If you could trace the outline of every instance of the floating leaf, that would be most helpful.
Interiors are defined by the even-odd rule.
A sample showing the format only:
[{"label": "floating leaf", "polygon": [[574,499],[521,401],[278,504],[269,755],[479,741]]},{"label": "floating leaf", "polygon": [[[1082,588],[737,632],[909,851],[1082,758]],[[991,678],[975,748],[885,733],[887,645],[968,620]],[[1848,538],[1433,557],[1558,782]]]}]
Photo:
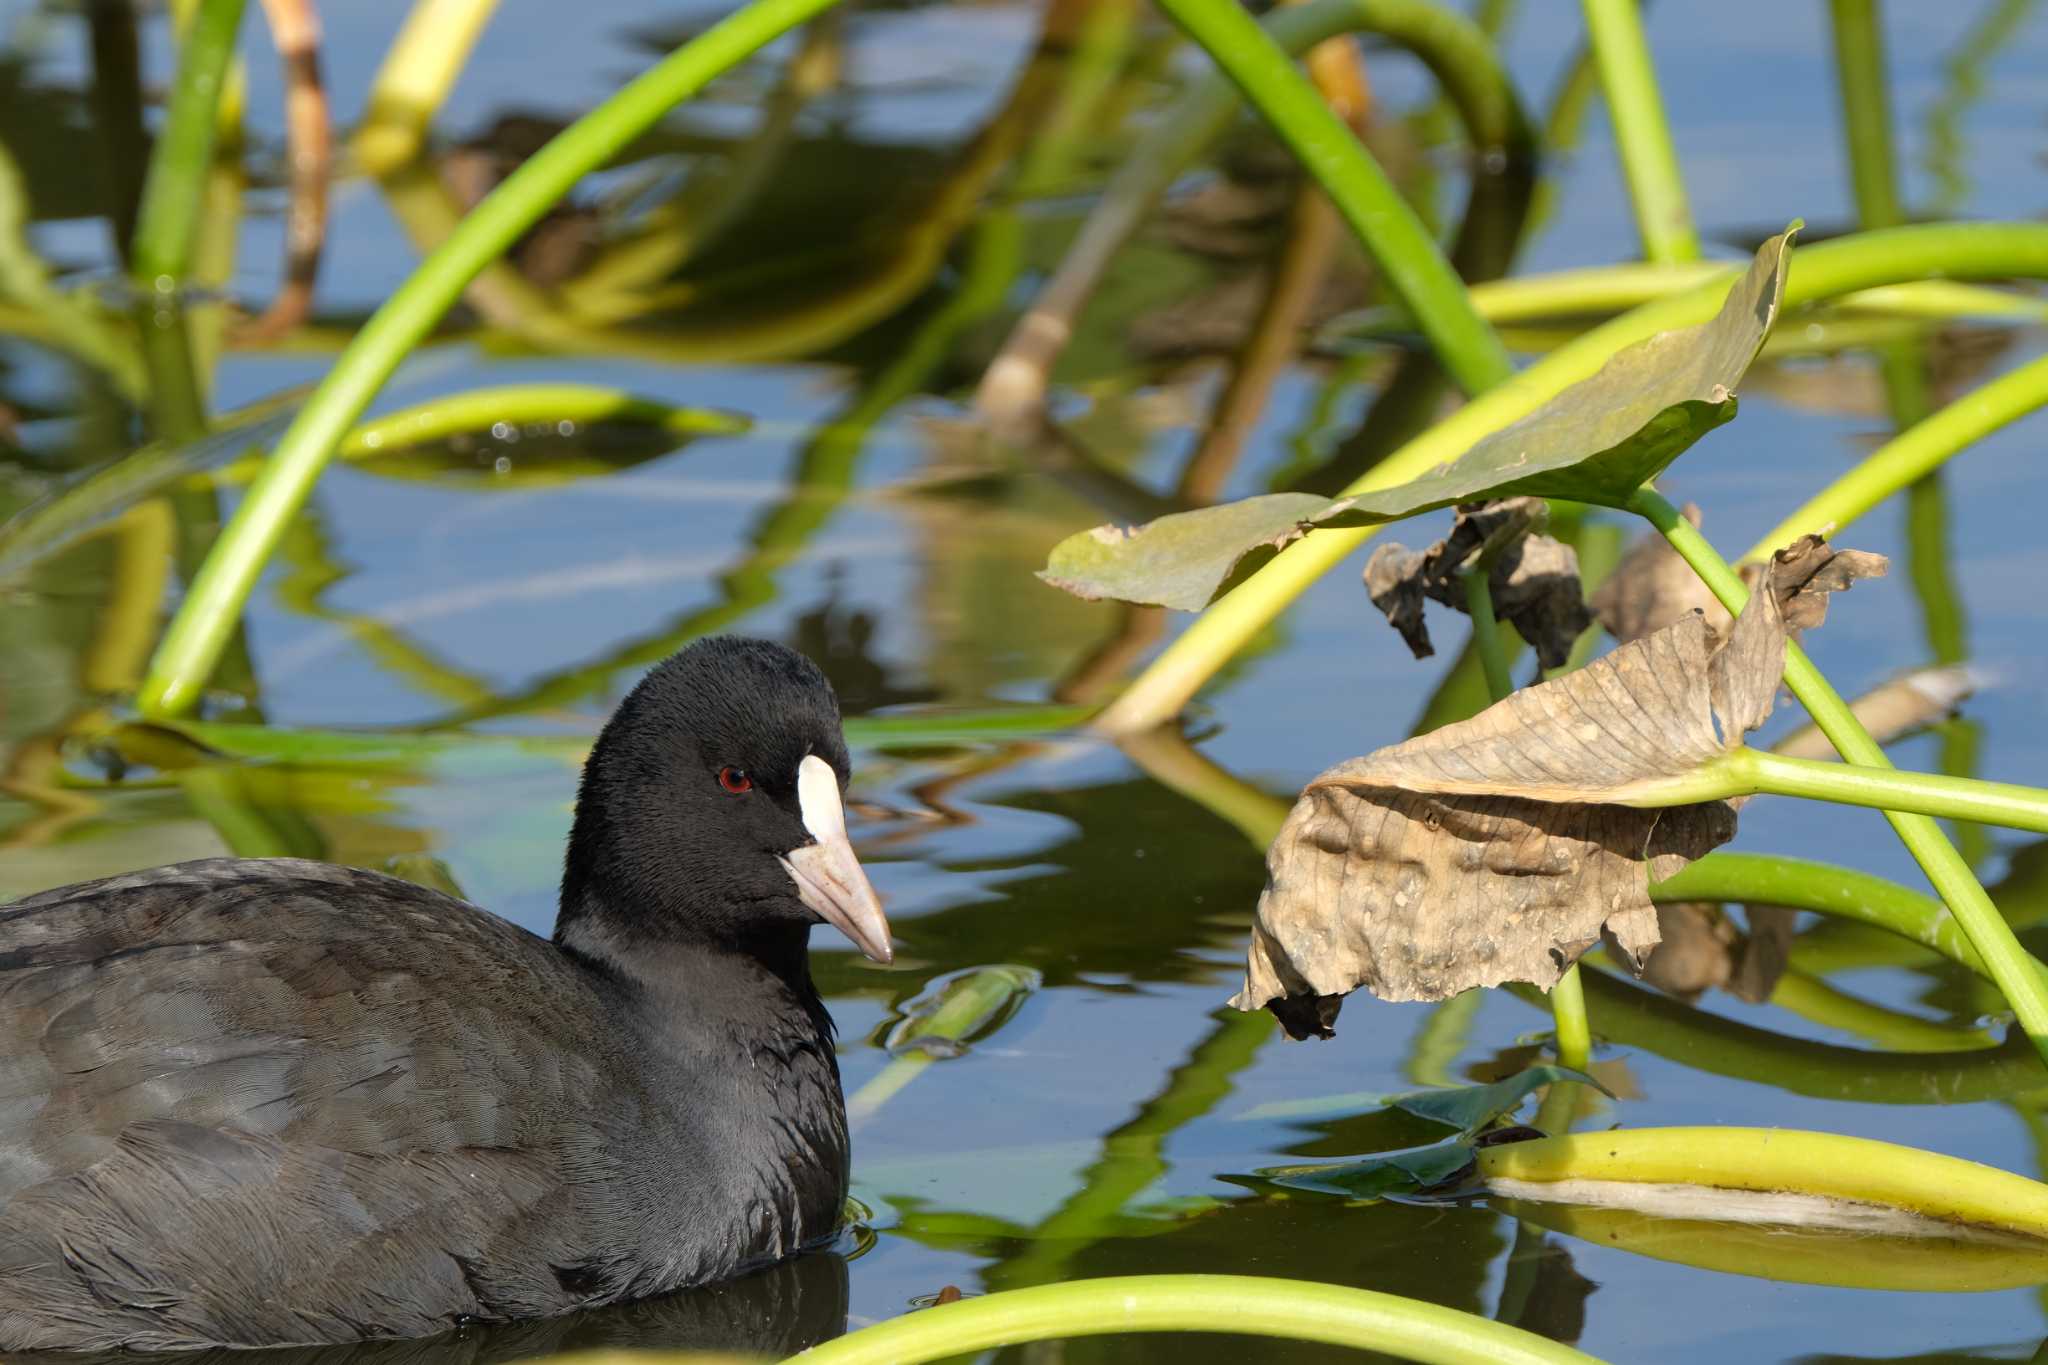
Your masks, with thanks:
[{"label": "floating leaf", "polygon": [[1393,542],[1382,546],[1370,557],[1363,574],[1368,593],[1419,659],[1434,654],[1424,619],[1423,602],[1430,598],[1463,613],[1468,611],[1464,579],[1468,564],[1491,562],[1488,583],[1497,619],[1508,621],[1536,651],[1543,668],[1561,667],[1578,637],[1593,621],[1583,598],[1577,556],[1571,547],[1532,531],[1542,524],[1548,506],[1539,498],[1517,498],[1460,507],[1451,535],[1419,554]]},{"label": "floating leaf", "polygon": [[1395,1195],[1419,1193],[1454,1180],[1473,1165],[1473,1149],[1462,1142],[1445,1142],[1428,1147],[1352,1161],[1263,1168],[1254,1174],[1259,1181],[1285,1188],[1337,1195],[1360,1200],[1376,1200]]},{"label": "floating leaf", "polygon": [[1461,1136],[1468,1136],[1514,1110],[1526,1096],[1548,1085],[1563,1082],[1582,1083],[1607,1092],[1595,1079],[1579,1071],[1553,1065],[1538,1065],[1492,1083],[1459,1087],[1438,1087],[1389,1096],[1386,1103],[1414,1115],[1459,1130]]},{"label": "floating leaf", "polygon": [[1054,548],[1041,578],[1073,594],[1199,610],[1211,599],[1245,555],[1262,546],[1282,546],[1315,528],[1372,526],[1463,502],[1527,495],[1619,506],[1707,432],[1735,415],[1735,387],[1758,352],[1780,307],[1792,229],[1766,241],[1714,320],[1652,336],[1618,351],[1597,373],[1563,391],[1520,420],[1486,437],[1459,458],[1398,487],[1332,500],[1293,492],[1158,518],[1139,527],[1102,526],[1071,536]]},{"label": "floating leaf", "polygon": [[1291,1034],[1328,1034],[1342,996],[1362,985],[1383,998],[1433,1000],[1510,980],[1548,987],[1605,931],[1632,966],[1660,940],[1647,887],[1733,836],[1736,816],[1727,801],[1699,798],[1700,777],[1767,717],[1782,673],[1786,642],[1774,561],[1723,646],[1712,649],[1704,622],[1695,615],[1556,680],[1516,692],[1478,716],[1331,768],[1303,791],[1271,849],[1238,1009],[1271,1006]]}]

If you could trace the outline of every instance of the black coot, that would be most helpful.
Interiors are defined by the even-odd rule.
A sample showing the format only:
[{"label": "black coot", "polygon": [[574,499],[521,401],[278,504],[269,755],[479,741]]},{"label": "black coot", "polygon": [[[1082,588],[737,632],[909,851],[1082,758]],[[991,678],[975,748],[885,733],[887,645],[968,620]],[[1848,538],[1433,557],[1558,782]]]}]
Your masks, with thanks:
[{"label": "black coot", "polygon": [[0,1350],[171,1349],[421,1336],[467,1322],[548,1316],[722,1279],[789,1257],[835,1231],[848,1185],[848,1143],[830,1020],[809,978],[807,938],[822,918],[879,961],[890,957],[887,923],[845,836],[841,797],[849,765],[832,688],[807,659],[766,642],[722,638],[693,645],[659,666],[627,697],[598,740],[583,775],[552,944],[453,897],[378,874],[299,860],[204,860],[62,888],[0,908]]}]

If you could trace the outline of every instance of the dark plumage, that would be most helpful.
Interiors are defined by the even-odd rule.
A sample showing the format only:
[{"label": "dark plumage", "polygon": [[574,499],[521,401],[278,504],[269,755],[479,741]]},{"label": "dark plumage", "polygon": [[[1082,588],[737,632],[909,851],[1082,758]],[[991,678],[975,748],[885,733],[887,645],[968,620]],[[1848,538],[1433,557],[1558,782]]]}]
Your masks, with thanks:
[{"label": "dark plumage", "polygon": [[628,696],[599,739],[584,774],[552,944],[452,897],[374,873],[297,860],[204,860],[45,892],[0,910],[0,1349],[171,1349],[425,1336],[469,1322],[544,1317],[727,1278],[791,1256],[835,1230],[846,1193],[848,1146],[830,1022],[808,975],[807,933],[823,917],[886,960],[887,927],[844,838],[838,797],[849,767],[830,685],[802,656],[763,642],[723,639],[698,643],[658,667]]}]

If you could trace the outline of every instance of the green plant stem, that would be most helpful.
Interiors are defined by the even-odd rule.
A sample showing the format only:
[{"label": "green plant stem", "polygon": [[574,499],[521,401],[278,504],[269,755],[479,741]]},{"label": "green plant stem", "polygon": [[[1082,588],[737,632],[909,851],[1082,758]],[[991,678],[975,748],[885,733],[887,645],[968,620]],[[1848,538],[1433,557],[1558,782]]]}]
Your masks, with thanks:
[{"label": "green plant stem", "polygon": [[[1489,581],[1496,556],[1482,554],[1460,576],[1466,599],[1466,610],[1473,623],[1473,636],[1491,700],[1497,704],[1515,691],[1492,600]],[[1583,1071],[1590,1062],[1591,1036],[1577,964],[1569,965],[1549,993],[1555,1022],[1555,1048],[1560,1065]]]},{"label": "green plant stem", "polygon": [[1160,8],[1208,52],[1321,185],[1414,317],[1451,375],[1469,395],[1486,390],[1513,372],[1509,356],[1489,326],[1472,310],[1460,280],[1433,239],[1373,157],[1238,0],[1159,0]]},{"label": "green plant stem", "polygon": [[1876,0],[1831,0],[1830,6],[1839,92],[1842,106],[1854,196],[1861,224],[1865,229],[1894,226],[1902,220],[1894,167],[1881,22]]},{"label": "green plant stem", "polygon": [[1585,1365],[1595,1358],[1543,1337],[1450,1308],[1383,1293],[1319,1283],[1231,1275],[1156,1275],[1090,1279],[1004,1292],[938,1306],[871,1326],[794,1356],[807,1365],[919,1365],[1021,1342],[1123,1333],[1200,1331],[1314,1342],[1380,1352],[1436,1365]]},{"label": "green plant stem", "polygon": [[1769,793],[1953,819],[1972,820],[2036,832],[2048,832],[2048,791],[2017,785],[1937,774],[1900,772],[1892,768],[1788,757],[1746,747],[1730,753],[1731,770],[1740,776],[1738,794]]},{"label": "green plant stem", "polygon": [[1794,511],[1756,542],[1745,558],[1761,559],[1808,533],[1833,535],[1838,529],[1863,515],[1898,491],[1913,484],[1985,436],[2048,404],[2048,356],[2043,356],[1979,388],[1891,439]]},{"label": "green plant stem", "polygon": [[1473,637],[1491,700],[1497,703],[1515,691],[1491,598],[1490,563],[1466,571],[1460,576],[1467,603],[1467,611],[1473,623]]},{"label": "green plant stem", "polygon": [[1866,924],[1923,945],[1980,974],[1985,971],[1981,958],[1940,901],[1885,879],[1850,868],[1820,862],[1723,850],[1715,852],[1650,887],[1651,900],[1661,903],[1702,901],[1785,906]]},{"label": "green plant stem", "polygon": [[345,434],[411,349],[423,340],[474,277],[512,245],[587,173],[616,155],[673,107],[771,41],[828,8],[835,0],[757,0],[702,33],[560,133],[487,196],[364,325],[289,428],[192,584],[155,657],[137,700],[145,715],[175,715],[189,710],[196,702],[269,555]]},{"label": "green plant stem", "polygon": [[[1037,974],[1008,965],[983,968],[965,980],[956,983],[939,1007],[901,1036],[891,1036],[894,1056],[845,1102],[849,1123],[859,1123],[875,1113],[933,1063],[943,1057],[961,1055],[966,1037],[980,1032],[1012,1008],[1016,1000],[1038,986]],[[942,1047],[918,1046],[919,1042],[934,1043]]]},{"label": "green plant stem", "polygon": [[1559,1065],[1583,1071],[1591,1061],[1591,1035],[1579,965],[1575,962],[1565,971],[1549,993],[1556,1033],[1555,1044]]},{"label": "green plant stem", "polygon": [[1674,148],[1656,82],[1655,70],[1636,0],[1582,0],[1587,24],[1646,257],[1659,264],[1697,260],[1700,244],[1690,214]]},{"label": "green plant stem", "polygon": [[[1886,818],[1965,931],[2037,1051],[2048,1061],[2048,986],[1964,860],[1933,819],[1925,815],[1886,810]],[[1874,768],[1890,768],[1888,757],[1798,645],[1788,643],[1784,681],[1846,761]],[[1739,577],[1668,500],[1646,488],[1631,501],[1631,509],[1650,521],[1731,613],[1739,613],[1749,594]]]},{"label": "green plant stem", "polygon": [[[1371,536],[1375,528],[1318,531],[1294,543],[1215,603],[1150,664],[1098,719],[1097,728],[1114,735],[1151,727],[1175,715],[1208,679],[1324,573]],[[2029,224],[1940,224],[1865,233],[1801,248],[1791,260],[1784,301],[1787,308],[1860,290],[1938,275],[1953,279],[2048,278],[2048,226]],[[1683,293],[1646,304],[1581,335],[1408,443],[1340,491],[1346,495],[1397,486],[1461,454],[1486,435],[1523,417],[1565,388],[1593,373],[1620,348],[1657,332],[1705,321],[1719,308],[1736,273],[1731,270]]]},{"label": "green plant stem", "polygon": [[204,0],[182,45],[177,75],[164,128],[152,154],[141,201],[131,262],[132,277],[144,290],[168,294],[182,285],[190,273],[193,248],[218,128],[217,109],[233,58],[245,0]]}]

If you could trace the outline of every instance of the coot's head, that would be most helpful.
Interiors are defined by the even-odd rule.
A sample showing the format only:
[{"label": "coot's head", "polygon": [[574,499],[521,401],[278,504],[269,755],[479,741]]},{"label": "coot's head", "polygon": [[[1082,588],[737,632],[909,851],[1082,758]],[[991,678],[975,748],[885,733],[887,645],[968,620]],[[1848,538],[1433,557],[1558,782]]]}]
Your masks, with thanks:
[{"label": "coot's head", "polygon": [[886,963],[892,955],[887,920],[845,834],[842,799],[850,767],[835,694],[823,674],[805,657],[771,642],[722,636],[694,643],[656,667],[625,699],[602,732],[585,767],[565,868],[557,940],[573,947],[614,953],[637,937],[695,941],[760,953],[796,941],[819,920],[841,929],[867,956]]}]

